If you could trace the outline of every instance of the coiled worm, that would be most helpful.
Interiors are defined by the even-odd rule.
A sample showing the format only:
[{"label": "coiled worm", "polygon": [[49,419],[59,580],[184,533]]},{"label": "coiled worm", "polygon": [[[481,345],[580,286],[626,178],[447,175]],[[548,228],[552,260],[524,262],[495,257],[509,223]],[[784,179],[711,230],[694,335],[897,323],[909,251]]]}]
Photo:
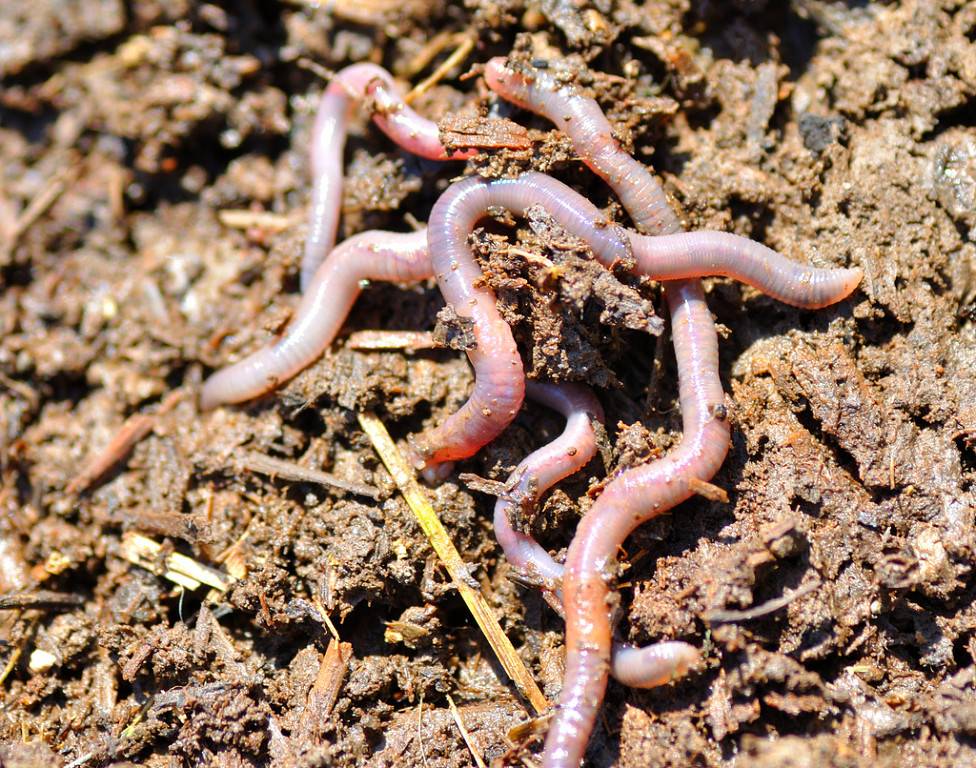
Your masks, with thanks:
[{"label": "coiled worm", "polygon": [[[718,368],[717,334],[699,282],[683,278],[663,285],[672,318],[674,345],[678,364],[679,398],[683,422],[683,436],[678,446],[668,455],[649,465],[629,470],[615,479],[583,518],[567,554],[563,585],[566,618],[566,673],[558,707],[546,738],[543,768],[578,768],[604,696],[611,651],[610,579],[618,549],[635,527],[693,495],[693,481],[708,481],[719,468],[727,452],[730,438]],[[488,62],[485,78],[491,88],[522,107],[546,116],[566,132],[584,163],[612,187],[640,229],[649,234],[675,234],[682,229],[655,177],[621,149],[612,135],[612,128],[596,103],[546,70],[517,71],[500,58]],[[859,283],[860,273],[849,271],[849,287],[838,299]]]},{"label": "coiled worm", "polygon": [[[472,283],[482,277],[466,243],[467,232],[493,207],[501,207],[521,216],[531,205],[539,205],[570,233],[586,242],[600,261],[609,266],[618,261],[634,263],[636,271],[660,280],[723,274],[746,283],[786,303],[813,309],[836,301],[856,286],[861,271],[844,269],[824,270],[796,264],[757,242],[723,232],[701,231],[657,237],[643,236],[606,223],[600,211],[592,203],[562,183],[540,173],[527,173],[518,178],[488,181],[476,176],[456,183],[443,194],[444,215],[457,222],[459,209],[466,223],[454,236],[450,245],[456,257],[442,274],[450,284],[467,279]],[[248,400],[265,393],[312,363],[329,346],[359,293],[362,280],[417,281],[430,277],[433,269],[429,261],[426,229],[414,233],[364,232],[335,247],[309,285],[283,338],[208,379],[201,393],[202,408]],[[479,448],[463,442],[453,455],[471,455]],[[499,316],[494,318],[498,333],[511,334]],[[464,296],[454,305],[459,315],[464,315]],[[467,270],[452,268],[458,259],[467,263]],[[481,301],[494,304],[492,296]],[[495,382],[506,378],[497,373]]]}]

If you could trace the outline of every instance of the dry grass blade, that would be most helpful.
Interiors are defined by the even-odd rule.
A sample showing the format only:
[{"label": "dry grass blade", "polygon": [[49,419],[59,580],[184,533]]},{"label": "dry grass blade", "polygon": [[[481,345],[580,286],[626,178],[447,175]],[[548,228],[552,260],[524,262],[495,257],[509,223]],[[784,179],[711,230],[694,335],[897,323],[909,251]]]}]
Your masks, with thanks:
[{"label": "dry grass blade", "polygon": [[452,698],[448,694],[447,698],[452,716],[460,732],[465,743],[468,747],[476,764],[477,768],[487,768],[476,746],[473,742],[457,708]]},{"label": "dry grass blade", "polygon": [[480,592],[471,586],[468,570],[407,463],[395,445],[382,422],[373,413],[360,413],[358,417],[361,426],[371,440],[375,449],[401,491],[433,548],[444,564],[461,595],[502,665],[522,695],[536,713],[545,712],[549,704],[500,626]]},{"label": "dry grass blade", "polygon": [[427,78],[411,90],[404,98],[404,102],[408,104],[413,100],[424,93],[440,81],[450,69],[459,64],[467,57],[474,48],[475,40],[470,35],[460,35],[459,44],[456,50]]}]

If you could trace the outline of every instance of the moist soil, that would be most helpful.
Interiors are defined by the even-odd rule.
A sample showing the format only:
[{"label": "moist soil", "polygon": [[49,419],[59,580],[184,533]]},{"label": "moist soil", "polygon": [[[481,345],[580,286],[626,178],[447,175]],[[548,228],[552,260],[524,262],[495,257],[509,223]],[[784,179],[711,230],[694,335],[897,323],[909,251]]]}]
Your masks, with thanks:
[{"label": "moist soil", "polygon": [[[721,373],[734,432],[731,452],[714,481],[729,501],[696,497],[637,531],[621,553],[622,635],[636,643],[679,638],[702,648],[703,660],[684,679],[648,692],[611,685],[586,758],[589,766],[976,766],[976,274],[976,6],[959,0],[889,2],[520,0],[199,3],[146,0],[37,0],[0,5],[0,681],[0,763],[4,766],[469,766],[473,750],[490,765],[537,765],[543,729],[507,679],[357,422],[357,412],[374,410],[399,442],[455,411],[472,385],[469,363],[453,348],[377,350],[350,342],[360,330],[432,331],[442,306],[436,285],[376,285],[363,292],[338,339],[318,363],[258,403],[201,413],[194,395],[205,376],[268,342],[285,326],[299,299],[297,276],[309,197],[308,145],[314,108],[330,72],[361,59],[384,64],[408,87],[423,81],[468,40],[472,49],[412,103],[449,130],[489,115],[524,125],[530,146],[490,151],[471,164],[420,161],[394,146],[356,110],[348,143],[341,238],[368,228],[406,231],[425,220],[440,191],[457,176],[543,170],[572,185],[626,225],[626,213],[547,122],[497,101],[478,78],[479,66],[496,54],[564,61],[608,113],[625,148],[657,171],[687,227],[726,229],[762,242],[799,262],[863,268],[866,278],[852,297],[819,312],[791,309],[727,279],[705,280],[708,302],[721,327]],[[668,452],[680,436],[674,365],[657,283],[593,267],[585,250],[541,218],[488,225],[472,239],[533,378],[583,381],[594,387],[609,417],[601,455],[521,522],[558,554],[608,475]],[[549,698],[559,695],[563,624],[535,590],[515,582],[492,536],[490,487],[563,427],[556,415],[529,403],[510,428],[431,493],[433,503],[509,637]],[[255,453],[333,474],[359,488],[344,490],[255,471]],[[220,591],[172,581],[164,564],[178,553],[229,584]],[[131,552],[137,533],[160,547],[135,564]]]}]

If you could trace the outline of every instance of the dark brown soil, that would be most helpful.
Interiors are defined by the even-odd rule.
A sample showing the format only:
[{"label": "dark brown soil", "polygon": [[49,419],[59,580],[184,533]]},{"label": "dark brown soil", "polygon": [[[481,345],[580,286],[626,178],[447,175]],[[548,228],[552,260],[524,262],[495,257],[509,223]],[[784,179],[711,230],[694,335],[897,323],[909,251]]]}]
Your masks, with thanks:
[{"label": "dark brown soil", "polygon": [[[627,542],[623,632],[636,643],[678,637],[704,648],[705,661],[682,681],[649,693],[612,684],[587,760],[592,766],[976,766],[976,117],[976,6],[962,1],[520,0],[197,3],[149,0],[34,0],[0,5],[0,766],[461,766],[474,764],[450,711],[449,696],[485,761],[532,765],[540,741],[512,728],[530,719],[356,422],[356,410],[375,409],[399,440],[444,417],[463,400],[472,378],[464,357],[449,349],[412,353],[350,349],[344,332],[325,358],[260,404],[200,414],[193,394],[205,375],[268,341],[294,310],[308,190],[308,138],[323,71],[368,58],[417,84],[469,36],[475,50],[413,105],[430,116],[505,114],[526,126],[535,151],[495,152],[477,163],[484,174],[532,166],[557,174],[626,222],[620,207],[546,122],[496,103],[469,69],[513,50],[577,57],[581,79],[608,111],[625,145],[659,172],[689,226],[733,230],[816,265],[860,265],[866,280],[851,298],[822,312],[797,311],[726,280],[706,281],[711,308],[724,328],[722,370],[734,423],[733,450],[716,479],[730,503],[692,499]],[[562,267],[554,286],[543,259],[514,258],[492,229],[477,244],[533,374],[589,382],[608,411],[608,454],[549,496],[533,527],[553,551],[566,546],[592,483],[674,444],[680,425],[667,331],[653,313],[661,297],[654,283],[595,271],[575,243],[554,243],[544,220],[520,231],[520,247]],[[534,591],[512,584],[491,533],[491,497],[471,492],[454,476],[431,497],[510,638],[550,698],[561,680],[562,623]],[[343,234],[369,228],[408,229],[464,165],[420,162],[394,147],[358,114],[348,147]],[[441,305],[435,285],[371,287],[348,319],[348,330],[432,330]],[[502,438],[457,469],[497,481],[561,424],[531,404]],[[266,477],[243,467],[256,451],[377,488],[373,497]],[[175,551],[237,580],[225,594],[181,588],[162,574],[164,556]],[[135,446],[103,473],[88,469],[125,426],[137,429]],[[135,531],[163,545],[143,568],[125,557]],[[229,226],[227,211],[255,213],[249,227]],[[329,620],[347,647],[330,644]]]}]

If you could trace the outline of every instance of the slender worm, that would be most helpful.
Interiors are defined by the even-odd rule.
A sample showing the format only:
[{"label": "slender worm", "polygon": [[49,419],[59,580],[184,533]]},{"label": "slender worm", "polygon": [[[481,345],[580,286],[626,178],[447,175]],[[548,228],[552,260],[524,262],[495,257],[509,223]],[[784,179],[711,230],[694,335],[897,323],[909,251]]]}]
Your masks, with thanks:
[{"label": "slender worm", "polygon": [[[636,523],[624,533],[608,529],[605,533],[591,524],[578,529],[567,555],[567,569],[563,583],[566,614],[566,671],[558,708],[546,737],[543,768],[576,768],[580,765],[605,693],[611,646],[610,591],[606,569],[613,561],[588,559],[580,551],[583,545],[614,546],[612,558]],[[508,68],[502,59],[493,59],[488,65],[485,77],[490,87],[526,108],[546,116],[565,130],[584,162],[613,188],[640,229],[653,235],[678,233],[682,229],[655,177],[621,149],[612,136],[612,129],[596,102],[555,81],[546,71],[534,71],[532,77],[523,76]],[[679,370],[679,396],[683,417],[683,438],[675,453],[687,444],[685,464],[672,465],[686,483],[689,470],[698,470],[702,451],[692,450],[702,444],[702,431],[693,431],[701,424],[691,419],[687,407],[699,414],[707,406],[709,390],[717,386],[718,404],[724,399],[717,373],[717,335],[699,283],[689,280],[664,289],[672,316],[674,343]],[[710,479],[728,451],[729,435],[727,425],[725,435],[718,435],[715,446],[718,459],[712,473],[701,473],[701,479]],[[609,516],[616,520],[628,513],[627,499],[634,498],[623,489],[614,493],[622,496],[623,512],[611,506]],[[693,339],[713,355],[688,357]],[[668,456],[650,466],[672,466]],[[603,494],[609,493],[626,475],[610,484]],[[709,363],[706,374],[700,366]],[[661,492],[654,484],[651,492]]]},{"label": "slender worm", "polygon": [[[677,448],[655,463],[627,471],[614,480],[584,517],[568,550],[563,586],[567,629],[566,674],[558,709],[547,735],[542,768],[578,768],[604,695],[611,652],[610,581],[618,549],[634,528],[693,495],[693,480],[708,481],[719,468],[727,452],[730,438],[718,368],[717,334],[699,282],[685,279],[663,284],[672,319],[674,343],[678,365],[679,399],[683,421],[683,436]],[[505,98],[546,117],[565,130],[584,162],[613,188],[640,229],[648,234],[674,234],[682,228],[656,178],[618,146],[612,135],[612,128],[596,103],[546,70],[516,71],[500,58],[491,60],[484,75],[490,87]],[[852,289],[861,276],[851,273]]]},{"label": "slender worm", "polygon": [[[518,412],[524,393],[524,371],[510,328],[498,312],[494,295],[487,286],[467,239],[480,219],[499,207],[521,216],[533,205],[539,205],[569,232],[588,241],[598,259],[606,264],[636,262],[635,269],[653,278],[672,280],[707,274],[733,275],[784,301],[800,306],[819,307],[838,300],[850,292],[862,278],[859,270],[825,270],[799,266],[760,244],[738,236],[716,232],[675,233],[663,238],[628,234],[623,229],[609,224],[594,205],[556,180],[539,173],[525,173],[517,179],[486,180],[473,176],[449,186],[432,209],[428,229],[429,255],[441,292],[458,317],[471,319],[476,345],[467,352],[475,371],[475,384],[467,402],[443,423],[413,439],[414,464],[430,479],[445,476],[445,463],[471,455],[500,434]],[[640,215],[648,206],[636,207],[631,215],[645,228],[667,218],[655,209],[650,217]],[[649,186],[628,186],[631,205],[640,206],[635,195],[644,194]]]},{"label": "slender worm", "polygon": [[639,216],[641,229],[651,234],[669,234],[681,231],[681,226],[671,210],[661,186],[642,164],[622,150],[613,137],[613,128],[594,100],[581,94],[575,86],[561,83],[554,71],[534,68],[520,72],[509,66],[504,58],[493,58],[487,63],[484,78],[489,87],[509,102],[547,118],[568,135],[577,153],[586,165],[611,186],[635,221]]},{"label": "slender worm", "polygon": [[415,282],[431,277],[431,267],[427,254],[426,229],[411,233],[363,232],[338,245],[315,273],[285,334],[270,345],[211,376],[203,385],[200,395],[200,408],[211,409],[221,404],[243,402],[269,391],[299,372],[320,356],[333,340],[359,294],[363,280]]},{"label": "slender worm", "polygon": [[[593,421],[603,422],[603,411],[592,391],[581,385],[570,383],[547,383],[526,381],[526,396],[559,412],[568,419],[565,429],[557,438],[526,457],[511,475],[506,494],[498,499],[494,513],[495,535],[512,567],[547,585],[546,589],[557,594],[561,592],[555,585],[562,581],[564,567],[554,561],[550,554],[530,536],[514,529],[510,515],[516,506],[527,508],[534,506],[544,492],[557,482],[576,472],[592,459],[597,449]],[[684,674],[699,658],[699,650],[684,642],[668,641],[641,648],[614,640],[610,657],[610,673],[620,682],[631,687],[649,688],[664,684]]]},{"label": "slender worm", "polygon": [[[461,205],[479,219],[490,206],[504,207],[521,216],[530,205],[540,205],[567,231],[586,242],[600,261],[609,267],[616,262],[633,263],[635,271],[659,280],[718,275],[738,279],[785,303],[812,309],[835,302],[852,291],[861,277],[860,269],[820,269],[798,265],[759,243],[725,232],[701,231],[654,237],[640,235],[606,223],[597,206],[565,185],[540,173],[527,173],[516,179],[487,181],[475,176],[457,183],[443,193],[451,217]],[[353,237],[336,247],[314,276],[284,337],[210,378],[203,387],[200,404],[205,409],[255,398],[285,381],[316,360],[331,343],[360,290],[361,280],[418,281],[432,276],[427,253],[425,230],[411,233],[366,232]],[[480,269],[467,257],[473,279],[481,278]],[[465,445],[453,455],[470,455],[478,448]],[[448,281],[463,279],[458,269],[446,272]],[[455,246],[465,254],[471,251],[458,235]],[[510,378],[497,374],[496,383]],[[499,333],[511,333],[502,323]],[[449,435],[445,440],[460,442]]]},{"label": "slender worm", "polygon": [[529,398],[562,414],[567,420],[566,427],[559,437],[530,454],[515,469],[508,481],[505,494],[498,499],[494,512],[494,533],[512,567],[555,591],[562,578],[563,567],[555,562],[549,553],[530,536],[514,529],[510,519],[517,506],[530,511],[537,503],[542,494],[556,483],[579,470],[593,458],[597,450],[593,421],[604,422],[603,409],[591,390],[581,385],[569,383],[547,383],[526,381],[526,393]]},{"label": "slender worm", "polygon": [[718,375],[717,335],[700,287],[694,280],[665,283],[665,292],[672,318],[673,341],[678,364],[679,398],[684,434],[678,446],[659,461],[621,473],[605,490],[583,518],[568,551],[563,582],[566,628],[567,668],[557,713],[547,735],[544,768],[577,768],[582,758],[605,691],[611,646],[612,623],[609,579],[613,576],[616,553],[634,528],[692,496],[694,480],[708,481],[720,467],[728,449],[730,434],[724,407],[724,395]]},{"label": "slender worm", "polygon": [[377,126],[395,142],[412,153],[434,160],[465,159],[478,152],[472,149],[456,151],[449,155],[440,141],[436,123],[421,117],[405,103],[398,87],[385,69],[371,63],[360,63],[346,67],[333,77],[321,99],[316,115],[311,142],[311,157],[313,188],[313,199],[308,221],[308,232],[302,261],[300,283],[303,292],[309,287],[316,270],[331,250],[335,241],[341,203],[343,171],[343,154],[349,116],[354,106],[368,97],[372,99],[372,117]]}]

